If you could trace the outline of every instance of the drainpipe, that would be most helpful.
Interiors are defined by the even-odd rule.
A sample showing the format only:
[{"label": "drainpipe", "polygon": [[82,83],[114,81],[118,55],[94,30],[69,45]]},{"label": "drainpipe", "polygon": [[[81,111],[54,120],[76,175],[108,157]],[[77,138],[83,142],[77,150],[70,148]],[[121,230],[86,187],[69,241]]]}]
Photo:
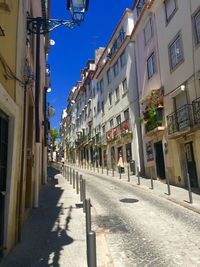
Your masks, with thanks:
[{"label": "drainpipe", "polygon": [[20,243],[21,239],[21,235],[22,219],[22,202],[23,186],[23,182],[24,166],[25,148],[25,140],[26,122],[26,114],[27,110],[26,106],[27,102],[27,85],[25,82],[24,89],[23,107],[23,113],[22,130],[22,142],[21,159],[21,166],[19,183],[18,200],[19,198],[18,215],[18,240]]},{"label": "drainpipe", "polygon": [[35,149],[35,187],[34,202],[34,206],[35,208],[39,207],[39,184],[40,164],[40,125],[39,110],[40,90],[40,35],[41,21],[39,20],[37,21],[36,48],[36,62],[35,67],[36,69],[35,74],[36,72],[35,91],[35,142],[36,140]]},{"label": "drainpipe", "polygon": [[137,132],[138,134],[139,152],[140,168],[140,172],[141,176],[145,176],[144,158],[143,145],[142,131],[141,124],[139,120],[140,114],[139,94],[138,75],[137,67],[136,52],[136,46],[135,41],[133,41],[134,51],[134,60],[136,75],[136,83],[137,91],[136,89],[137,95],[138,102],[137,100],[135,103],[138,113],[138,119],[136,121]]}]

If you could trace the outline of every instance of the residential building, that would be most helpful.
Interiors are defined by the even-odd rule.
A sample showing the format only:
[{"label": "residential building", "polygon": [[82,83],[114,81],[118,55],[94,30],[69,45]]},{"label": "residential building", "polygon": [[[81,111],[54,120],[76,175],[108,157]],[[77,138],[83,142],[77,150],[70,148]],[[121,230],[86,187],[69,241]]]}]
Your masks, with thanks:
[{"label": "residential building", "polygon": [[189,175],[191,187],[200,187],[200,133],[199,129],[200,123],[200,60],[200,4],[198,0],[168,0],[166,1],[152,1],[152,11],[155,12],[157,29],[161,76],[161,80],[164,90],[165,121],[166,131],[166,140],[163,145],[165,152],[165,162],[168,175],[171,183],[182,186],[187,186],[187,174]]},{"label": "residential building", "polygon": [[6,255],[18,240],[20,240],[22,223],[27,218],[30,208],[38,206],[38,194],[41,184],[45,182],[46,177],[45,165],[44,161],[45,157],[44,152],[44,127],[42,123],[44,120],[44,95],[46,84],[46,64],[45,59],[48,46],[48,38],[41,38],[40,61],[40,78],[41,84],[38,104],[39,110],[39,121],[41,144],[37,155],[35,149],[35,84],[34,80],[35,74],[35,38],[32,34],[28,36],[27,25],[27,11],[32,17],[43,16],[48,17],[48,1],[26,1],[18,0],[14,1],[0,0],[0,25],[4,30],[5,36],[1,36],[0,49],[0,163],[0,257]]},{"label": "residential building", "polygon": [[100,156],[103,166],[107,166],[110,168],[117,168],[118,161],[121,153],[125,165],[133,160],[139,168],[143,159],[139,157],[140,153],[138,153],[139,149],[138,136],[140,129],[137,99],[138,99],[136,73],[134,46],[133,42],[129,42],[129,38],[134,26],[133,13],[132,11],[127,9],[124,13],[109,41],[101,57],[98,62],[94,76],[97,86],[102,84],[103,88],[98,94],[98,102],[102,103],[103,109],[100,110],[100,117],[96,126],[101,133],[102,139],[99,149]]},{"label": "residential building", "polygon": [[136,22],[136,25],[133,30],[131,37],[132,42],[135,44],[135,49],[137,65],[137,76],[139,97],[140,109],[140,114],[142,130],[143,150],[145,169],[145,175],[149,177],[151,176],[155,178],[165,179],[165,157],[163,149],[165,141],[165,129],[163,117],[164,117],[163,102],[163,87],[161,81],[159,56],[158,47],[157,29],[155,13],[152,10],[152,6],[148,4],[152,1],[136,1],[134,8],[134,18]]}]

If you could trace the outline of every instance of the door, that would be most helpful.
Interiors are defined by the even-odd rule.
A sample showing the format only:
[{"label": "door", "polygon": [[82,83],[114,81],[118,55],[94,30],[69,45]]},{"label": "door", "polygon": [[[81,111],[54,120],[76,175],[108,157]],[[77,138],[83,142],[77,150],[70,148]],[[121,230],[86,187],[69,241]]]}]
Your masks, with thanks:
[{"label": "door", "polygon": [[5,114],[0,111],[0,256],[4,255],[3,254],[4,233],[4,227],[5,201],[6,187],[7,165],[7,161],[8,141],[8,118]]},{"label": "door", "polygon": [[193,145],[192,142],[189,142],[185,144],[185,149],[187,165],[187,169],[189,174],[191,185],[191,187],[198,187],[197,173],[196,169],[196,165],[194,157],[193,149]]},{"label": "door", "polygon": [[126,144],[126,160],[128,164],[131,160],[132,162],[132,152],[131,143],[127,143],[129,144]]},{"label": "door", "polygon": [[163,152],[162,141],[160,141],[154,144],[156,157],[156,163],[157,177],[161,178],[159,179],[164,179],[166,178],[165,173],[165,169],[164,156]]}]

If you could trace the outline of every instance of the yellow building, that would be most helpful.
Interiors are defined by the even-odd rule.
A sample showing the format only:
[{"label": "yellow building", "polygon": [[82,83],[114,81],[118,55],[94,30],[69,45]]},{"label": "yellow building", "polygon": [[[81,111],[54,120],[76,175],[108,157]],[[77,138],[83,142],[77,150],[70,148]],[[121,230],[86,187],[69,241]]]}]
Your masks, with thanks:
[{"label": "yellow building", "polygon": [[[35,138],[35,84],[34,80],[35,58],[35,38],[33,34],[27,35],[27,12],[34,17],[49,15],[46,11],[46,1],[41,0],[27,1],[17,0],[13,1],[7,0],[0,0],[0,26],[3,31],[0,37],[0,258],[8,253],[9,251],[20,238],[21,226],[29,211],[34,206],[38,207],[38,194],[40,185],[46,181],[46,168],[44,142],[44,126],[40,126],[40,141],[39,148],[35,156],[36,145]],[[46,50],[49,46],[45,44],[41,36],[40,63],[41,70],[40,73],[40,94],[38,102],[39,108],[39,122],[44,121],[43,107],[44,95],[46,88],[45,80],[46,66]]]}]

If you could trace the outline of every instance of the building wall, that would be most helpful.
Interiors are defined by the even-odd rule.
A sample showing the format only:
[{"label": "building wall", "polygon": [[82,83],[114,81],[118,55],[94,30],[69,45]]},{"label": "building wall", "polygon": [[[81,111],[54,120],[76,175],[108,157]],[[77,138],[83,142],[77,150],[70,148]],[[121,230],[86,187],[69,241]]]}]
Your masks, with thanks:
[{"label": "building wall", "polygon": [[[167,129],[168,124],[167,120],[167,116],[173,112],[174,112],[174,99],[176,99],[177,108],[192,104],[193,100],[197,99],[200,95],[199,79],[198,74],[200,68],[199,61],[200,52],[199,45],[195,45],[194,38],[194,29],[192,21],[192,16],[199,7],[199,0],[189,1],[185,0],[181,1],[177,1],[177,10],[169,22],[166,24],[164,4],[160,1],[156,8],[156,20],[158,32],[158,38],[161,72],[161,78],[165,93],[165,97],[164,101],[165,105],[165,113],[166,119],[165,123],[166,127],[166,140],[168,148],[168,152],[166,158],[168,172],[172,183],[179,185],[187,185],[186,179],[187,167],[186,161],[185,144],[191,141],[194,153],[194,157],[196,165],[198,182],[200,185],[200,172],[199,167],[200,163],[199,152],[199,133],[198,126],[192,126],[190,130],[179,132],[177,136],[168,134]],[[183,55],[183,62],[172,70],[170,66],[168,47],[178,33],[180,33],[182,39]],[[181,85],[185,85],[185,90],[181,92]]]}]

